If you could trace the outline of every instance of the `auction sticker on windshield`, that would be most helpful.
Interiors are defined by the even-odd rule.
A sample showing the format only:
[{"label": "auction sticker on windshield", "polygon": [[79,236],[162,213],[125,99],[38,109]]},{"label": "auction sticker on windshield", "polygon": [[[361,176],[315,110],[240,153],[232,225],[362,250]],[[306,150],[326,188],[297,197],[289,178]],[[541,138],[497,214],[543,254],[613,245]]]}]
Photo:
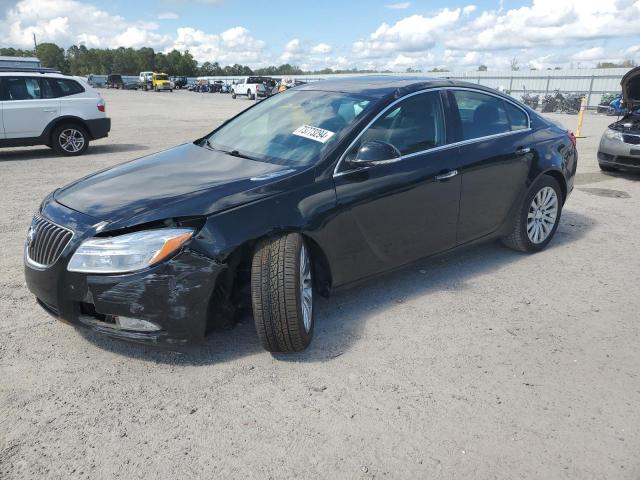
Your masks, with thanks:
[{"label": "auction sticker on windshield", "polygon": [[295,130],[292,134],[316,141],[322,143],[326,143],[334,134],[334,132],[317,127],[307,125],[303,125]]}]

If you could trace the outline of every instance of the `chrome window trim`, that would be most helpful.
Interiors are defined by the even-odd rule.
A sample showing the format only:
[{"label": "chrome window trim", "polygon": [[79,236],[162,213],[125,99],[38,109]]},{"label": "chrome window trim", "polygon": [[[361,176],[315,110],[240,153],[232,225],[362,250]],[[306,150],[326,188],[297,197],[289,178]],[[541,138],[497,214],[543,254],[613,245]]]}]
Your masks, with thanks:
[{"label": "chrome window trim", "polygon": [[[451,148],[484,141],[523,132],[531,131],[531,118],[528,112],[516,103],[500,95],[474,88],[450,86],[452,87],[435,87],[420,90],[404,96],[395,100],[380,112],[369,122],[349,145],[340,157],[334,169],[333,177],[339,177],[346,174],[365,170],[377,166],[375,165],[365,166],[342,171],[337,171],[344,161],[345,156],[371,126],[375,122],[390,109],[401,101],[413,96],[429,92],[445,90],[446,91],[457,90],[470,91],[495,97],[508,102],[523,112],[527,116],[528,124],[528,128],[510,131],[451,143],[404,155],[392,161],[387,161],[384,163],[395,163],[403,160],[409,158],[427,153],[445,150]],[[445,132],[447,127],[445,114]]]}]

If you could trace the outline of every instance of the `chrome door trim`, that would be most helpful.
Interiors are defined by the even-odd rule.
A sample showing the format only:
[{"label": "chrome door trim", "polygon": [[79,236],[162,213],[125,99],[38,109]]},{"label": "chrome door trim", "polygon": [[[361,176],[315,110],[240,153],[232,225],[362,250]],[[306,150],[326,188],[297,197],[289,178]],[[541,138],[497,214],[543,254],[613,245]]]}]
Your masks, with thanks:
[{"label": "chrome door trim", "polygon": [[[470,91],[484,94],[495,97],[508,102],[523,112],[527,116],[528,122],[528,128],[495,134],[472,139],[459,141],[404,155],[390,162],[384,163],[393,163],[416,156],[448,149],[489,140],[501,137],[524,132],[532,131],[531,124],[531,118],[528,112],[516,103],[500,95],[474,88],[450,86],[452,87],[436,87],[423,89],[409,94],[395,100],[375,116],[361,131],[345,150],[339,159],[334,169],[333,177],[336,178],[347,174],[365,170],[377,166],[375,165],[370,165],[342,171],[337,171],[344,161],[345,156],[367,130],[384,114],[390,109],[402,100],[417,95],[429,92],[445,90],[459,90]],[[445,131],[447,126],[445,122]]]}]

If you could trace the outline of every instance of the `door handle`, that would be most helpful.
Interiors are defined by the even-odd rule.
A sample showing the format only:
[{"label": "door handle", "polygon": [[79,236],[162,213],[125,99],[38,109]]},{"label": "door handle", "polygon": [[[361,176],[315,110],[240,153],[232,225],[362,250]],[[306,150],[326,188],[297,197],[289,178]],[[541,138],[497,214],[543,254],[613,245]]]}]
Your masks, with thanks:
[{"label": "door handle", "polygon": [[451,178],[457,175],[459,171],[455,170],[451,170],[451,171],[435,176],[435,179],[439,181]]},{"label": "door handle", "polygon": [[43,111],[48,113],[52,113],[57,111],[56,107],[51,109],[44,109]]},{"label": "door handle", "polygon": [[523,155],[531,152],[532,149],[529,147],[520,147],[515,151],[516,155]]}]

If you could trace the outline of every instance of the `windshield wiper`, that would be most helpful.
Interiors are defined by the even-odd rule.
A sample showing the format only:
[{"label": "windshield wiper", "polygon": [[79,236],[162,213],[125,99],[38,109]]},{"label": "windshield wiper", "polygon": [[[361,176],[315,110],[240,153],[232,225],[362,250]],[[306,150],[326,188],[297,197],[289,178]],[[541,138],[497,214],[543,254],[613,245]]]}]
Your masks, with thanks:
[{"label": "windshield wiper", "polygon": [[237,150],[225,151],[223,149],[223,152],[236,157],[243,158],[251,160],[255,160],[256,159],[245,154],[241,153]]},{"label": "windshield wiper", "polygon": [[257,159],[255,158],[240,152],[236,149],[232,150],[225,150],[213,145],[207,137],[204,143],[206,147],[210,149],[210,150],[219,151],[229,155],[241,158],[257,161]]}]

